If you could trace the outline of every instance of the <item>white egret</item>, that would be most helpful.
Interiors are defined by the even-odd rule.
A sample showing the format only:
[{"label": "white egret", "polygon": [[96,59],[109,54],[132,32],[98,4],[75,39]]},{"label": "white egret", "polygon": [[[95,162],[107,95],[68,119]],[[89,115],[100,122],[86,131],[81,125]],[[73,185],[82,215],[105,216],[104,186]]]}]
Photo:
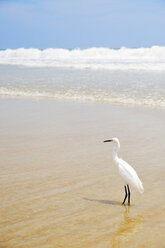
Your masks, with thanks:
[{"label": "white egret", "polygon": [[128,205],[130,205],[130,192],[129,185],[131,185],[138,190],[139,193],[143,193],[144,191],[144,189],[141,181],[138,176],[136,172],[127,162],[122,159],[118,157],[117,153],[120,147],[120,143],[118,139],[119,138],[113,138],[109,140],[105,140],[104,142],[114,142],[113,155],[113,159],[116,164],[118,168],[119,173],[122,178],[124,182],[125,193],[125,197],[122,204],[124,205],[128,195]]}]

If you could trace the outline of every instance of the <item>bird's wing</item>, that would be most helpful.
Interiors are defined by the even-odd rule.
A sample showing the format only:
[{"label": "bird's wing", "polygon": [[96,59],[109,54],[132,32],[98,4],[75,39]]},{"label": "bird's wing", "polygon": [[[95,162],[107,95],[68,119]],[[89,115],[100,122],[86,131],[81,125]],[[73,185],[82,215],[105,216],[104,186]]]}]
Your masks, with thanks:
[{"label": "bird's wing", "polygon": [[134,187],[138,189],[137,190],[141,193],[145,192],[144,191],[142,183],[138,176],[136,172],[127,162],[120,158],[118,162],[118,164],[119,172],[121,176],[126,184],[130,184]]}]

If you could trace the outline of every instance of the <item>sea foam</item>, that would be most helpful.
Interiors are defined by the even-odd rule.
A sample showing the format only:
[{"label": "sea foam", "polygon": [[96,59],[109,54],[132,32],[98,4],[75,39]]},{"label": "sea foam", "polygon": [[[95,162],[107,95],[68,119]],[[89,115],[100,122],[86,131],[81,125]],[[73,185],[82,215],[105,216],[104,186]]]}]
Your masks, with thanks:
[{"label": "sea foam", "polygon": [[51,67],[59,67],[81,69],[93,69],[122,70],[152,70],[165,71],[165,47],[154,46],[150,48],[138,48],[132,49],[123,47],[119,49],[99,48],[95,48],[95,47],[82,50],[80,49],[66,50],[68,49],[58,49],[50,48],[43,50],[36,49],[32,48],[28,49],[23,48],[15,49],[16,50],[11,49],[1,50],[0,53],[0,64],[22,65],[26,66]]},{"label": "sea foam", "polygon": [[81,92],[76,92],[76,91],[71,93],[65,92],[52,92],[54,93],[46,92],[41,92],[34,90],[30,91],[30,90],[7,89],[3,88],[0,87],[0,97],[14,97],[12,98],[19,97],[24,98],[47,99],[51,99],[67,101],[85,102],[102,103],[111,104],[115,104],[143,106],[165,108],[165,101],[163,100],[148,98],[139,99],[130,97],[124,97],[120,96],[112,97],[108,97],[103,94],[98,95],[96,94],[84,94]]}]

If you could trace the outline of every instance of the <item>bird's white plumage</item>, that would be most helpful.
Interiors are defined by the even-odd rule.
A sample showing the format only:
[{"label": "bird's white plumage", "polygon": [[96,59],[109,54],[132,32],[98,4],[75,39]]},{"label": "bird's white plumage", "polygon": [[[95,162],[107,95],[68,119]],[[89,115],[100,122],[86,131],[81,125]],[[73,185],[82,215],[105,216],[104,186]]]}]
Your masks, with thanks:
[{"label": "bird's white plumage", "polygon": [[119,159],[119,160],[117,164],[118,166],[119,173],[121,176],[124,182],[124,184],[128,184],[131,185],[139,191],[139,193],[143,193],[144,191],[142,183],[139,178],[136,172],[127,162],[120,158]]},{"label": "bird's white plumage", "polygon": [[138,176],[136,172],[127,162],[122,159],[118,157],[117,152],[118,151],[120,147],[120,143],[118,139],[116,138],[111,139],[115,144],[113,150],[113,158],[115,163],[117,164],[119,173],[123,180],[125,185],[127,185],[125,184],[131,185],[138,190],[139,193],[143,193],[144,191],[144,189],[141,181]]}]

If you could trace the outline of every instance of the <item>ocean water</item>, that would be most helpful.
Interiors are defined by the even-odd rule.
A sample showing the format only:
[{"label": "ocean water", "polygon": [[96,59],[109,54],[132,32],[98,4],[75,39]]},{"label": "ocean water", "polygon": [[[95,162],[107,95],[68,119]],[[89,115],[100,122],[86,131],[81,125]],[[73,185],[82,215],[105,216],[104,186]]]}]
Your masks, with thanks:
[{"label": "ocean water", "polygon": [[138,105],[165,108],[165,47],[155,47],[149,48],[140,48],[134,49],[122,48],[117,50],[105,48],[92,48],[83,50],[77,49],[72,50],[60,49],[47,49],[43,50],[35,49],[26,49],[22,48],[14,50],[9,49],[0,51],[0,97],[20,97],[43,98],[49,98],[61,100],[100,103],[114,103],[130,105]]}]

